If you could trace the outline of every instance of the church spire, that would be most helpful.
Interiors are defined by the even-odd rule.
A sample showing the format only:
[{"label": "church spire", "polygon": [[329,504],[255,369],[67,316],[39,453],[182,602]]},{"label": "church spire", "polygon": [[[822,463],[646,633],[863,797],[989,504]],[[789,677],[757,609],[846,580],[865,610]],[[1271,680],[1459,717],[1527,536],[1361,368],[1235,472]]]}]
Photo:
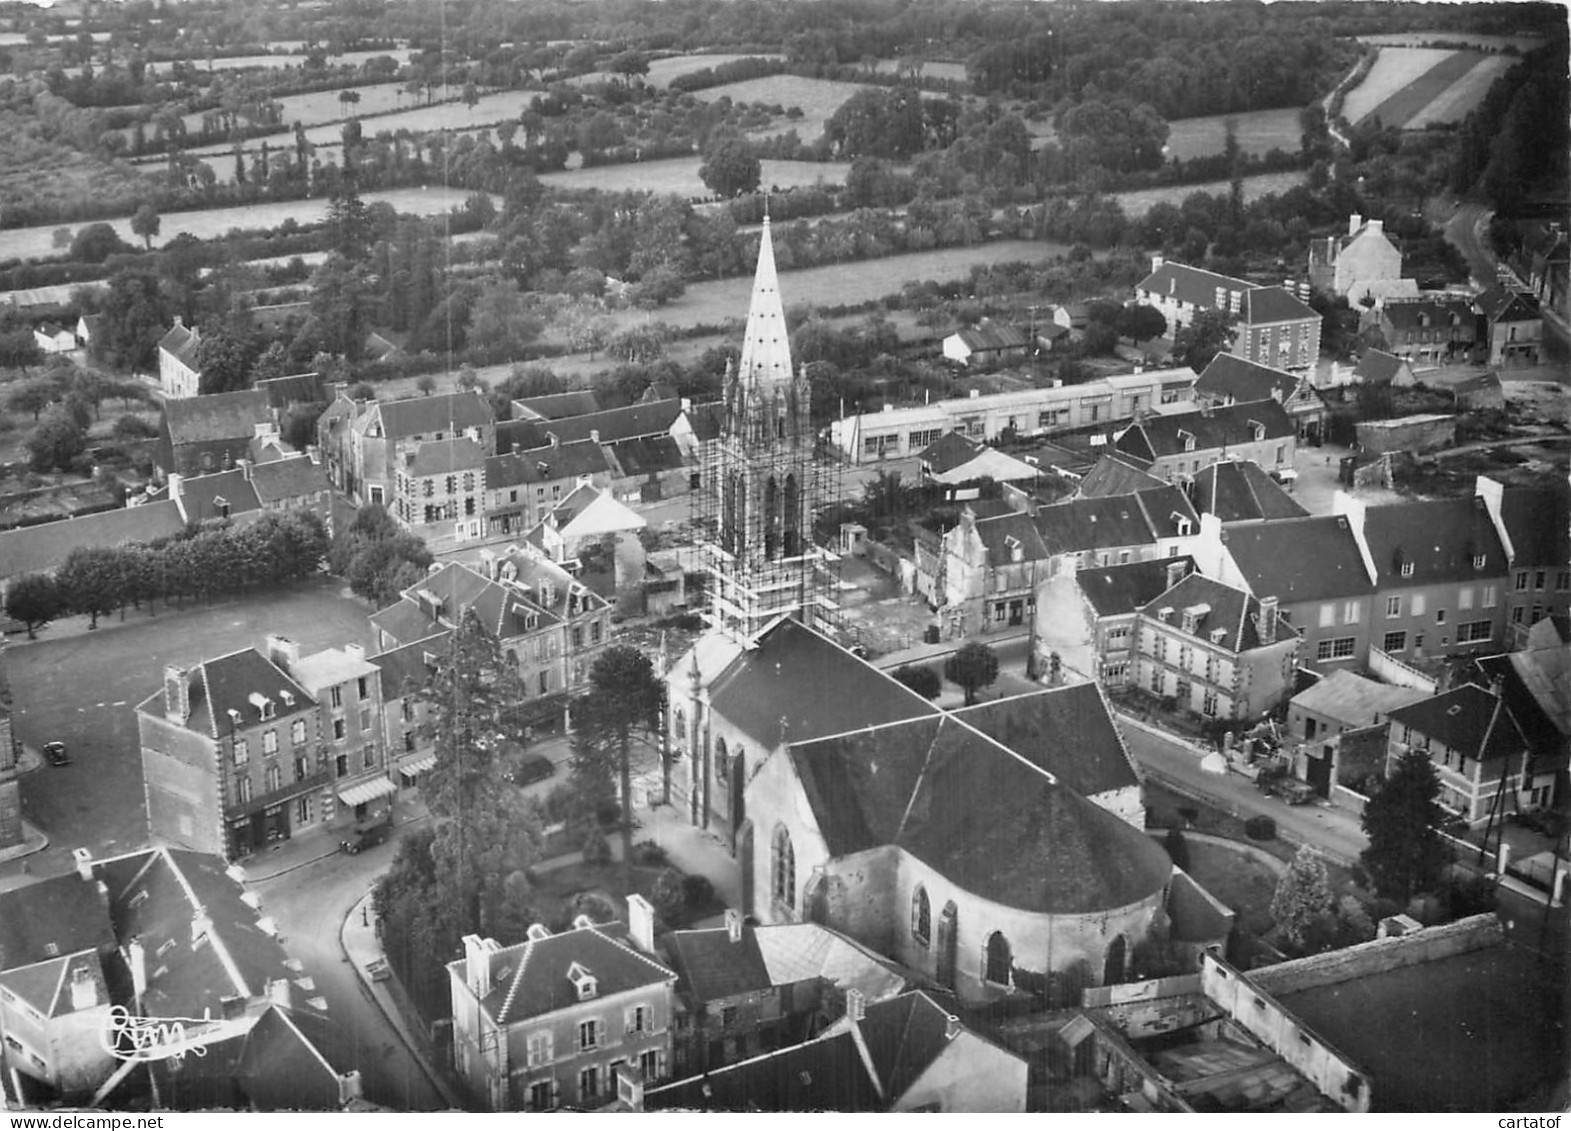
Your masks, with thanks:
[{"label": "church spire", "polygon": [[744,386],[753,382],[789,382],[792,376],[792,366],[772,244],[769,216],[764,217],[760,245],[738,374]]}]

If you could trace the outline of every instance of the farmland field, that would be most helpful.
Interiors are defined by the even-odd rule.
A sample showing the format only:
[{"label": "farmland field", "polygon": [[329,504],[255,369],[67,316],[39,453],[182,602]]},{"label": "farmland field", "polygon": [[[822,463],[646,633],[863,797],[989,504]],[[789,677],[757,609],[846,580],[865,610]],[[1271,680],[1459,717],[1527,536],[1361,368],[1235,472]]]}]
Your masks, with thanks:
[{"label": "farmland field", "polygon": [[[545,186],[572,189],[595,188],[610,191],[647,191],[663,194],[675,194],[685,198],[704,197],[712,195],[697,174],[703,160],[696,156],[668,158],[645,162],[564,170],[540,175],[539,180]],[[814,162],[762,159],[761,186],[784,188],[813,185],[821,179],[828,184],[843,184],[847,165]]]},{"label": "farmland field", "polygon": [[[167,213],[163,215],[157,244],[165,244],[179,234],[188,233],[200,239],[213,239],[234,228],[271,229],[291,218],[302,225],[319,222],[326,216],[327,202],[324,198],[301,201],[268,203],[249,206]],[[438,214],[463,204],[470,194],[462,190],[409,188],[363,193],[365,203],[387,202],[400,212],[422,215]],[[60,224],[12,229],[0,232],[0,260],[41,258],[54,254],[51,237]],[[131,232],[128,218],[112,222],[115,229],[126,241],[140,247],[142,240]],[[73,231],[82,225],[64,225]]]},{"label": "farmland field", "polygon": [[[1486,57],[1476,52],[1457,52],[1440,62],[1403,88],[1390,96],[1370,111],[1368,117],[1386,126],[1407,127],[1411,119],[1444,94]],[[1381,57],[1391,52],[1407,49],[1384,49]]]},{"label": "farmland field", "polygon": [[757,53],[748,55],[739,54],[687,55],[673,56],[652,61],[649,65],[649,71],[646,80],[649,85],[661,88],[668,87],[672,80],[678,77],[746,58],[781,59],[779,54]]},{"label": "farmland field", "polygon": [[1358,123],[1379,106],[1455,53],[1446,49],[1414,48],[1390,48],[1381,50],[1369,72],[1359,86],[1348,92],[1343,105],[1343,116],[1351,123]]},{"label": "farmland field", "polygon": [[[965,64],[960,62],[928,61],[923,66],[921,74],[925,77],[961,82],[969,81]],[[882,73],[894,73],[901,61],[893,59],[879,59],[876,65],[876,71]]]},{"label": "farmland field", "polygon": [[766,105],[779,105],[788,110],[794,106],[802,109],[803,117],[789,121],[777,128],[758,132],[760,136],[782,133],[794,128],[803,142],[811,144],[821,136],[826,122],[847,100],[864,87],[860,84],[788,75],[775,75],[719,86],[696,92],[695,96],[705,101],[715,101],[724,96],[738,103],[745,102]]},{"label": "farmland field", "polygon": [[1298,109],[1277,109],[1219,116],[1171,120],[1168,147],[1170,157],[1186,161],[1196,158],[1219,155],[1224,151],[1227,120],[1234,120],[1237,141],[1244,154],[1263,155],[1274,148],[1291,153],[1299,151],[1302,135]]},{"label": "farmland field", "polygon": [[[334,90],[284,96],[278,100],[282,106],[282,123],[291,129],[297,120],[309,127],[318,123],[339,122],[350,116],[361,117],[391,113],[402,108],[405,100],[414,101],[404,90],[404,83],[391,82],[347,88],[360,95],[361,102],[347,108],[339,99],[340,91]],[[183,115],[186,130],[194,136],[199,132],[203,117],[202,112]]]},{"label": "farmland field", "polygon": [[1406,128],[1417,129],[1460,121],[1481,102],[1495,80],[1502,75],[1519,60],[1507,55],[1488,55],[1405,123]]},{"label": "farmland field", "polygon": [[[1109,194],[1119,201],[1128,217],[1132,219],[1141,217],[1155,204],[1165,201],[1178,207],[1189,194],[1200,192],[1210,195],[1226,195],[1230,189],[1227,181],[1209,182],[1114,193]],[[1246,203],[1268,194],[1281,193],[1305,182],[1307,175],[1304,171],[1286,171],[1245,177],[1242,181],[1243,196]]]},{"label": "farmland field", "polygon": [[1487,51],[1502,51],[1508,47],[1513,47],[1524,54],[1548,42],[1542,37],[1491,34],[1457,31],[1419,31],[1361,36],[1357,37],[1359,42],[1379,46],[1406,47],[1423,47],[1433,43],[1465,44]]}]

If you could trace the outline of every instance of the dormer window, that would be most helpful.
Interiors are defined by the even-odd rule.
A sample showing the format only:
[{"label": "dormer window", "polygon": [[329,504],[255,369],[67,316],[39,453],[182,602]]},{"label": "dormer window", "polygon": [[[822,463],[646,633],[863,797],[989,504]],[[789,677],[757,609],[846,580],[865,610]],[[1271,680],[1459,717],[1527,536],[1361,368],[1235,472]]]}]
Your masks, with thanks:
[{"label": "dormer window", "polygon": [[575,987],[579,1002],[594,999],[597,995],[597,979],[584,967],[580,964],[575,962],[569,968],[568,977]]},{"label": "dormer window", "polygon": [[1227,630],[1224,626],[1212,630],[1210,637],[1211,642],[1215,644],[1221,644],[1227,634]]},{"label": "dormer window", "polygon": [[1249,423],[1253,433],[1254,440],[1258,442],[1264,440],[1266,431],[1265,426],[1260,422],[1251,420]]},{"label": "dormer window", "polygon": [[1476,570],[1481,570],[1485,568],[1486,564],[1486,556],[1481,554],[1475,554],[1472,559],[1473,568]]},{"label": "dormer window", "polygon": [[1178,435],[1182,441],[1184,451],[1189,452],[1195,450],[1196,438],[1194,434],[1180,428]]},{"label": "dormer window", "polygon": [[1160,622],[1164,623],[1169,623],[1174,610],[1172,607],[1162,607],[1157,612],[1157,616]]},{"label": "dormer window", "polygon": [[1414,574],[1414,563],[1410,561],[1404,561],[1400,563],[1400,575],[1403,577],[1412,577]]},{"label": "dormer window", "polygon": [[1017,563],[1023,561],[1023,547],[1020,541],[1013,536],[1007,536],[1005,541],[1009,553],[1010,561]]},{"label": "dormer window", "polygon": [[1178,536],[1188,536],[1191,532],[1191,523],[1189,518],[1174,511],[1171,517],[1175,524],[1176,529]]}]

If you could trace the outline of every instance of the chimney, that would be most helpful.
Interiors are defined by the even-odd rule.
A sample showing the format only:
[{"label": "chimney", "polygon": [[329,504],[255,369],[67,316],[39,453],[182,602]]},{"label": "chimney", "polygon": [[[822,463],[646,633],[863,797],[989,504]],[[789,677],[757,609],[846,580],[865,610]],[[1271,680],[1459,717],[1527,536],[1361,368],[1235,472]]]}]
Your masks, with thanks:
[{"label": "chimney", "polygon": [[560,442],[559,435],[554,432],[549,432],[546,434],[549,441],[549,445],[552,449],[556,449],[560,447]]},{"label": "chimney", "polygon": [[344,645],[344,650],[346,654],[355,659],[364,661],[366,654],[364,646],[358,643],[349,643]]},{"label": "chimney", "polygon": [[237,467],[241,472],[244,480],[250,482],[252,478],[252,462],[248,459],[240,459],[235,462]]},{"label": "chimney", "polygon": [[1165,265],[1165,257],[1161,254],[1153,254],[1151,257],[1151,269],[1153,274]]},{"label": "chimney", "polygon": [[590,429],[589,438],[592,443],[599,444],[600,442],[600,434],[598,429]]},{"label": "chimney", "polygon": [[164,675],[165,716],[170,722],[184,723],[190,716],[188,672],[176,665],[166,665]]},{"label": "chimney", "polygon": [[139,1002],[147,988],[147,978],[144,948],[137,937],[132,937],[125,947],[125,959],[131,974],[134,996]]},{"label": "chimney", "polygon": [[178,501],[181,497],[181,485],[183,477],[178,473],[171,472],[167,476],[168,496],[171,501]]},{"label": "chimney", "polygon": [[1356,235],[1363,223],[1363,217],[1357,213],[1350,214],[1348,234],[1350,236]]},{"label": "chimney", "polygon": [[298,663],[300,655],[298,643],[287,637],[277,634],[269,634],[266,639],[266,657],[275,665],[285,672],[291,672]]},{"label": "chimney", "polygon": [[1278,596],[1266,596],[1259,599],[1260,610],[1257,631],[1262,644],[1269,645],[1275,642],[1277,631],[1279,613],[1278,608]]},{"label": "chimney", "polygon": [[526,932],[526,938],[530,941],[539,941],[551,937],[550,931],[543,925],[537,923],[531,925]]},{"label": "chimney", "polygon": [[174,328],[184,328],[183,317],[181,314],[177,313],[173,315],[172,323]]},{"label": "chimney", "polygon": [[90,849],[83,847],[77,847],[72,853],[77,873],[81,879],[91,882],[93,878],[92,867],[92,855]]},{"label": "chimney", "polygon": [[953,1040],[960,1034],[962,1027],[960,1019],[954,1015],[946,1015],[945,1038],[946,1041]]},{"label": "chimney", "polygon": [[338,1076],[340,1106],[346,1106],[353,1101],[359,1099],[363,1096],[363,1088],[361,1074],[356,1070],[346,1074]]},{"label": "chimney", "polygon": [[639,894],[633,892],[627,898],[629,933],[633,945],[646,954],[654,954],[654,911],[651,904]]},{"label": "chimney", "polygon": [[742,939],[742,917],[739,911],[735,909],[727,909],[725,912],[724,921],[730,943],[740,943]]},{"label": "chimney", "polygon": [[1383,234],[1383,219],[1379,220],[1371,219],[1368,223],[1368,227],[1371,233],[1378,234]]},{"label": "chimney", "polygon": [[572,919],[572,929],[577,930],[589,929],[594,926],[593,922],[587,915],[581,913]]},{"label": "chimney", "polygon": [[466,984],[477,999],[483,999],[490,994],[491,986],[491,964],[489,952],[478,935],[470,934],[462,937],[466,962]]},{"label": "chimney", "polygon": [[1167,588],[1171,588],[1183,580],[1188,571],[1188,565],[1184,560],[1169,561],[1166,565],[1166,578]]},{"label": "chimney", "polygon": [[846,1017],[852,1021],[860,1023],[865,1019],[865,998],[861,991],[853,988],[846,991]]}]

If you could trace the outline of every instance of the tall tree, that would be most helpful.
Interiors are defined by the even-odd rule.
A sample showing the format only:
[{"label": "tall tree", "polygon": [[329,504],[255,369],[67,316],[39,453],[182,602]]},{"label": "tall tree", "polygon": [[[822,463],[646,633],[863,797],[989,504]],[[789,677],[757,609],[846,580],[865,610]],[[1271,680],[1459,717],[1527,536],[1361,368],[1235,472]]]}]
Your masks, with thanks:
[{"label": "tall tree", "polygon": [[72,550],[55,574],[64,608],[75,614],[87,614],[90,618],[89,629],[96,629],[99,617],[110,613],[123,604],[126,578],[123,552],[110,548],[79,548]]},{"label": "tall tree", "polygon": [[1279,881],[1270,908],[1272,917],[1284,940],[1294,949],[1303,949],[1309,931],[1319,918],[1333,911],[1333,900],[1324,860],[1314,847],[1306,844],[1300,847]]},{"label": "tall tree", "polygon": [[999,672],[999,663],[996,653],[988,646],[975,640],[965,644],[949,658],[944,667],[944,677],[961,687],[965,695],[965,705],[976,704],[976,690],[994,683]]},{"label": "tall tree", "polygon": [[161,227],[161,219],[156,208],[150,202],[140,205],[130,220],[130,226],[133,233],[143,238],[146,249],[151,249],[152,239],[158,235]]},{"label": "tall tree", "polygon": [[715,195],[725,197],[758,190],[761,176],[761,163],[749,143],[736,132],[720,132],[711,141],[704,154],[705,159],[699,170],[699,176]]},{"label": "tall tree", "polygon": [[36,640],[36,629],[45,626],[62,613],[63,607],[60,591],[53,576],[45,573],[31,573],[15,578],[8,587],[5,596],[5,608],[8,615],[25,626],[29,640]]},{"label": "tall tree", "polygon": [[1175,359],[1200,373],[1217,354],[1229,348],[1236,332],[1229,315],[1219,310],[1197,310],[1190,325],[1178,330],[1175,336]]},{"label": "tall tree", "polygon": [[624,878],[630,878],[632,843],[631,746],[634,729],[650,729],[657,725],[662,689],[648,657],[637,648],[626,645],[611,645],[596,659],[589,672],[591,690],[579,713],[592,741],[614,745],[620,777],[620,819]]},{"label": "tall tree", "polygon": [[1411,749],[1402,755],[1392,773],[1374,792],[1365,807],[1361,823],[1370,843],[1359,856],[1379,895],[1404,900],[1438,885],[1449,854],[1435,827],[1445,818],[1438,801],[1440,782],[1427,752]]}]

